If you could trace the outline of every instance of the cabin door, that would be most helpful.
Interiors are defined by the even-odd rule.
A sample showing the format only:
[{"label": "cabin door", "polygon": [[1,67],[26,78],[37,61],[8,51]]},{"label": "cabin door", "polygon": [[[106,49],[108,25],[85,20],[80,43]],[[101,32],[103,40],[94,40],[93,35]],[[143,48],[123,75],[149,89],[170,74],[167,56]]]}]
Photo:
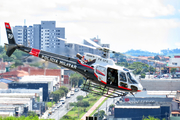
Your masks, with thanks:
[{"label": "cabin door", "polygon": [[97,74],[98,78],[98,80],[105,84],[107,83],[106,78],[106,68],[102,66],[97,66],[95,72]]},{"label": "cabin door", "polygon": [[114,86],[118,86],[118,70],[112,68],[108,68],[107,71],[107,84],[113,85]]}]

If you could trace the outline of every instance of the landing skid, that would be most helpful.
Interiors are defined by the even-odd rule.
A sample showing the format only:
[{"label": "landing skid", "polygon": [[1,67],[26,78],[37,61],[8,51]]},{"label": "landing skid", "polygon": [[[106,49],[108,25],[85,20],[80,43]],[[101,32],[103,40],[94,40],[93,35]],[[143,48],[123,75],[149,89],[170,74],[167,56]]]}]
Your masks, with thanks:
[{"label": "landing skid", "polygon": [[83,84],[83,88],[82,86],[81,90],[91,93],[98,95],[103,96],[110,98],[113,98],[122,96],[126,96],[128,94],[127,92],[123,92],[116,89],[110,88],[106,86],[101,85],[94,83],[91,82]]}]

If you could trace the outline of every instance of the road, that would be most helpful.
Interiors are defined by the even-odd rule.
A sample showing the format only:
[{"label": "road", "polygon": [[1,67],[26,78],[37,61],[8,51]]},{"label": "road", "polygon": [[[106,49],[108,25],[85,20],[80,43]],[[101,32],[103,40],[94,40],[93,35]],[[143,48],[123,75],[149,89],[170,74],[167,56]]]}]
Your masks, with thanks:
[{"label": "road", "polygon": [[53,114],[48,117],[52,119],[58,120],[64,116],[69,110],[67,109],[68,107],[68,103],[71,102],[77,102],[77,101],[76,97],[80,95],[81,95],[85,96],[86,94],[87,93],[79,89],[79,91],[78,92],[74,92],[74,95],[73,95],[69,98],[66,99],[65,104],[63,104],[63,106],[57,109]]},{"label": "road", "polygon": [[[115,100],[116,102],[119,98],[120,97],[116,98],[109,98],[100,106],[99,111],[102,110],[106,111],[105,112],[106,115],[108,112],[109,105],[114,104],[115,104]],[[96,112],[98,112],[97,110]],[[116,101],[116,99],[117,99],[117,100]]]}]

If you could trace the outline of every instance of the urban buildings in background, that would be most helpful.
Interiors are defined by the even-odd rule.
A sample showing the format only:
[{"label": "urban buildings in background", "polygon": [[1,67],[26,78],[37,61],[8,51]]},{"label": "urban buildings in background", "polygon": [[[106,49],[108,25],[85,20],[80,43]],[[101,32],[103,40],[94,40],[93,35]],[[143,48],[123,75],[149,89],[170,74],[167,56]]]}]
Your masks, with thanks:
[{"label": "urban buildings in background", "polygon": [[54,50],[60,48],[60,44],[62,46],[64,46],[64,41],[61,41],[57,38],[65,38],[65,28],[56,27],[56,22],[54,21],[41,21],[41,24],[35,24],[32,26],[26,27],[28,26],[17,26],[13,27],[13,32],[15,39],[18,44],[24,44],[22,45],[32,47],[34,48],[43,50],[48,51]]},{"label": "urban buildings in background", "polygon": [[[77,53],[84,55],[85,52],[100,55],[100,57],[103,53],[103,52],[98,50],[91,47],[89,46],[93,46],[94,48],[94,45],[86,39],[84,39],[84,43],[83,44],[73,43],[65,43],[65,41],[57,38],[65,38],[65,28],[61,27],[56,27],[56,22],[54,21],[41,21],[41,24],[33,24],[33,26],[29,26],[29,27],[25,25],[23,26],[17,26],[13,27],[13,32],[15,39],[18,44],[22,44],[25,46],[33,47],[34,48],[39,49],[50,52],[67,56],[74,57],[75,57]],[[98,38],[95,37],[90,40],[93,41],[97,44],[104,47],[108,47],[108,49],[110,45],[108,44],[101,44],[101,40],[97,37]]]}]

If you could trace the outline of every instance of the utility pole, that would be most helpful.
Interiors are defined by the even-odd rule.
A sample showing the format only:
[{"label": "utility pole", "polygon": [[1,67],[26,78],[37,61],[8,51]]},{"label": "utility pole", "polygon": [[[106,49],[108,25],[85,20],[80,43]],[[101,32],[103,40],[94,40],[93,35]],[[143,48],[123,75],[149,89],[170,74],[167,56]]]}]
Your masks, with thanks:
[{"label": "utility pole", "polygon": [[58,120],[59,120],[59,107],[58,109]]},{"label": "utility pole", "polygon": [[106,101],[106,115],[107,113],[107,99]]},{"label": "utility pole", "polygon": [[98,109],[98,113],[97,120],[99,120],[99,106]]},{"label": "utility pole", "polygon": [[79,117],[79,106],[78,108],[78,119]]}]

